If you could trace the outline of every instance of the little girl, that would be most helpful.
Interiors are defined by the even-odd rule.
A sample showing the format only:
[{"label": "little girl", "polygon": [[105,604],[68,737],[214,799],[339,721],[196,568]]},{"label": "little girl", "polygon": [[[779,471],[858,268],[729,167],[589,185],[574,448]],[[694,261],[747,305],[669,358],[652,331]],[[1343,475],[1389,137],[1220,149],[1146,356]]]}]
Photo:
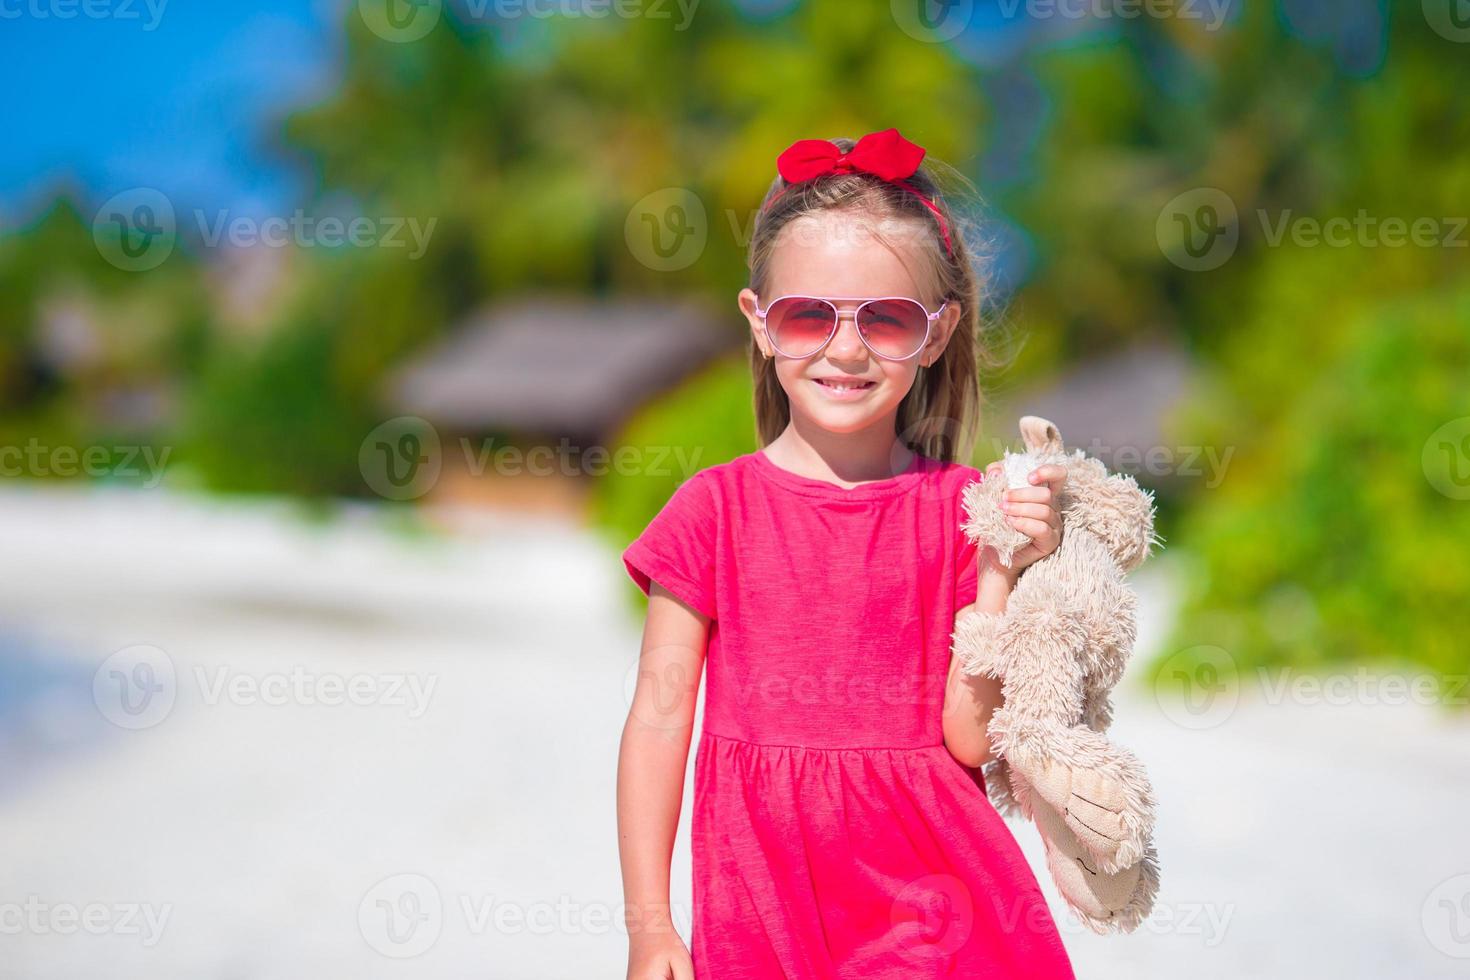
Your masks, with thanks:
[{"label": "little girl", "polygon": [[[762,449],[692,475],[622,556],[628,572],[650,598],[633,705],[623,734],[618,775],[618,822],[630,944],[629,980],[921,980],[925,978],[1070,978],[1072,969],[1036,879],[986,793],[979,767],[991,758],[986,723],[1000,701],[999,683],[960,673],[950,647],[955,619],[972,608],[1000,613],[1021,569],[1058,547],[1062,527],[1054,501],[1066,474],[1060,466],[1041,467],[1007,496],[1010,521],[1032,541],[1007,570],[961,531],[961,489],[984,474],[956,461],[977,428],[978,283],[922,150],[891,129],[851,141],[800,140],[784,151],[752,234],[749,285],[737,298],[751,328],[756,420]],[[693,876],[692,956],[670,923],[670,865],[701,671],[708,677],[702,733],[697,747],[691,835]]]}]

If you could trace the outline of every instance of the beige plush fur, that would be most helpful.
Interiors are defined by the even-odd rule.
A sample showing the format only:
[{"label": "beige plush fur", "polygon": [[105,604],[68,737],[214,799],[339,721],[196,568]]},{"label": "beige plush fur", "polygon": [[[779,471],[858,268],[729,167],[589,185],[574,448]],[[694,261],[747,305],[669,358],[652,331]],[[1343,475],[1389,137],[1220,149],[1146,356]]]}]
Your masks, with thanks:
[{"label": "beige plush fur", "polygon": [[988,729],[999,760],[985,771],[992,801],[1003,814],[1032,818],[1042,835],[1052,876],[1074,912],[1095,932],[1131,931],[1150,913],[1158,884],[1157,856],[1151,840],[1156,807],[1147,773],[1134,755],[1105,736],[1113,714],[1108,694],[1120,678],[1136,637],[1136,595],[1124,580],[1155,545],[1153,496],[1126,475],[1109,475],[1102,463],[1077,451],[1066,453],[1055,425],[1029,415],[1020,421],[1026,453],[1005,455],[1007,480],[989,479],[972,484],[965,492],[966,533],[981,546],[991,545],[1004,565],[1030,540],[1008,523],[998,504],[1007,487],[1025,485],[1025,474],[1045,463],[1063,464],[1069,476],[1057,503],[1064,519],[1061,545],[1023,571],[1001,616],[973,611],[957,623],[952,645],[965,672],[1001,679],[1005,703],[993,715]]}]

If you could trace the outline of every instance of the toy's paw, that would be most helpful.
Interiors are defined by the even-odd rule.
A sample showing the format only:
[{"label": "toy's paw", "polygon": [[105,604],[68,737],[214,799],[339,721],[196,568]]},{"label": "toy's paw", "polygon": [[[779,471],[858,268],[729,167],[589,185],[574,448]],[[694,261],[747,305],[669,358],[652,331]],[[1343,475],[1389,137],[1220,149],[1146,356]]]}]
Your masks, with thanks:
[{"label": "toy's paw", "polygon": [[1157,860],[1151,845],[1146,848],[1144,858],[1111,874],[1098,868],[1061,815],[1039,798],[1034,805],[1033,815],[1044,841],[1048,867],[1060,893],[1077,916],[1092,930],[1099,933],[1132,931],[1151,912],[1158,885]]},{"label": "toy's paw", "polygon": [[1038,799],[1051,807],[1086,850],[1090,861],[1105,872],[1114,872],[1132,861],[1138,852],[1128,853],[1126,846],[1134,838],[1123,817],[1129,803],[1122,782],[1092,769],[1077,769],[1049,760],[1028,768],[1012,765],[1022,773]]}]

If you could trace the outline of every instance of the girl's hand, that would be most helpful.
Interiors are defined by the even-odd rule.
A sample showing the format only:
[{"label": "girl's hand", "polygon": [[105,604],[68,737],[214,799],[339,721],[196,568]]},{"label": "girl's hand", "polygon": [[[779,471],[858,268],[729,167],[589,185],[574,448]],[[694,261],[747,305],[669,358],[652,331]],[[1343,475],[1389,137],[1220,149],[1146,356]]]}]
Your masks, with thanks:
[{"label": "girl's hand", "polygon": [[692,958],[684,942],[677,934],[671,932],[657,937],[647,937],[647,942],[636,942],[630,946],[630,952],[627,980],[694,980]]},{"label": "girl's hand", "polygon": [[[1002,497],[1001,507],[1007,514],[1009,523],[1031,539],[1029,544],[1016,552],[1012,559],[1012,572],[1017,575],[1026,567],[1056,550],[1060,543],[1062,534],[1062,520],[1057,504],[1067,476],[1065,468],[1058,464],[1046,464],[1029,473],[1030,487],[1006,490]],[[1002,465],[998,460],[987,466],[986,479],[1006,479]]]}]

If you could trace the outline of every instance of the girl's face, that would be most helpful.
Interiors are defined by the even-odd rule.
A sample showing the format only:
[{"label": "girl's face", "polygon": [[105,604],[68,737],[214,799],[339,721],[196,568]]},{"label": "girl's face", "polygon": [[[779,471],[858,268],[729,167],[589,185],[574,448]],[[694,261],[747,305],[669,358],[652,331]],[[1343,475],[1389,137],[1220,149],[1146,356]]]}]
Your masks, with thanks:
[{"label": "girl's face", "polygon": [[900,403],[912,387],[921,365],[930,365],[940,356],[961,314],[957,304],[951,303],[932,324],[928,341],[917,355],[903,362],[877,357],[862,343],[852,314],[859,301],[845,300],[836,303],[841,314],[837,331],[826,347],[805,358],[793,358],[774,351],[757,310],[784,295],[801,295],[819,298],[900,296],[917,300],[933,313],[943,300],[920,291],[911,269],[919,270],[922,259],[908,234],[900,234],[892,249],[875,239],[861,218],[850,214],[826,213],[797,219],[782,230],[773,249],[769,295],[758,296],[747,287],[738,297],[761,352],[774,357],[776,374],[790,402],[792,414],[833,433],[852,433],[880,423],[892,426]]}]

